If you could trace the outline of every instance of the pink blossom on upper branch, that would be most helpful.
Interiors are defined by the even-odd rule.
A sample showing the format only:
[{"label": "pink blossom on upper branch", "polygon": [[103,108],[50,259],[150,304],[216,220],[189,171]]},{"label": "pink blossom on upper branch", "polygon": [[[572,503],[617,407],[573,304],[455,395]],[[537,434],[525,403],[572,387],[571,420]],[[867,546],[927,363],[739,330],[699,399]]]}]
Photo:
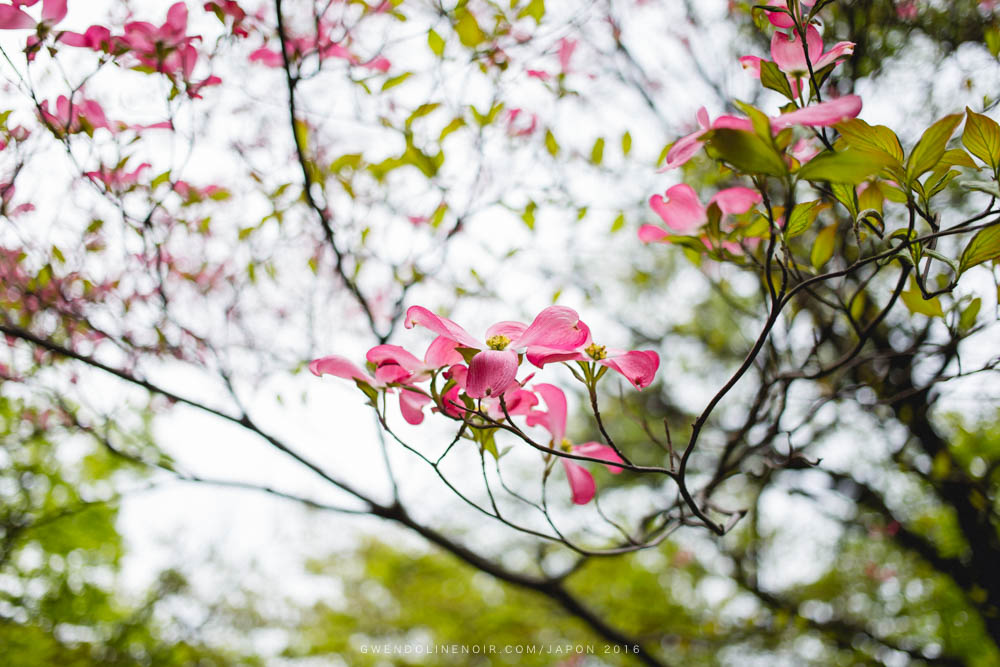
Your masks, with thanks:
[{"label": "pink blossom on upper branch", "polygon": [[[822,38],[818,30],[810,24],[806,29],[806,48],[804,48],[797,32],[793,31],[789,34],[776,30],[771,41],[771,55],[774,63],[785,73],[793,76],[800,77],[808,74],[810,62],[815,72],[853,53],[855,43],[846,41],[835,44],[829,51],[825,52]],[[808,64],[806,57],[806,49],[808,50]]]},{"label": "pink blossom on upper branch", "polygon": [[529,325],[507,321],[494,324],[487,330],[485,343],[478,341],[459,325],[449,319],[436,315],[427,309],[419,306],[414,306],[407,310],[405,321],[406,328],[420,325],[455,342],[462,347],[478,351],[470,362],[467,393],[472,399],[501,394],[514,383],[520,360],[518,354],[539,347],[570,351],[583,343],[588,334],[586,327],[580,322],[578,314],[568,307],[551,306],[543,310]]},{"label": "pink blossom on upper branch", "polygon": [[233,34],[240,37],[248,37],[249,33],[243,25],[243,22],[246,18],[246,12],[233,0],[215,0],[210,2],[206,2],[203,7],[206,11],[215,13],[219,20],[225,23],[227,18],[231,19],[232,28],[231,29]]},{"label": "pink blossom on upper branch", "polygon": [[[853,94],[805,107],[770,118],[771,129],[775,132],[790,126],[828,127],[857,116],[862,108],[862,101],[860,97]],[[722,116],[709,126],[707,112],[702,108],[699,112],[699,122],[701,129],[678,140],[667,153],[665,165],[660,171],[665,171],[682,166],[700,149],[704,141],[703,137],[708,131],[716,129],[733,129],[745,131],[752,131],[750,119],[731,116]]]},{"label": "pink blossom on upper branch", "polygon": [[43,100],[39,107],[39,113],[44,122],[57,134],[85,132],[90,133],[95,129],[100,128],[112,130],[102,108],[96,101],[83,98],[75,102],[64,96],[59,96],[55,103],[55,109],[50,111],[47,99]]},{"label": "pink blossom on upper branch", "polygon": [[[549,431],[552,438],[551,443],[552,448],[606,461],[624,463],[611,447],[595,442],[573,445],[565,436],[567,416],[567,404],[564,392],[554,385],[542,383],[534,386],[534,391],[544,399],[547,411],[533,410],[527,413],[526,419],[529,426],[541,426]],[[571,488],[573,503],[578,504],[586,504],[592,500],[596,492],[596,486],[590,473],[581,465],[565,457],[560,457]],[[605,465],[612,474],[620,473],[622,468],[612,465]]]}]

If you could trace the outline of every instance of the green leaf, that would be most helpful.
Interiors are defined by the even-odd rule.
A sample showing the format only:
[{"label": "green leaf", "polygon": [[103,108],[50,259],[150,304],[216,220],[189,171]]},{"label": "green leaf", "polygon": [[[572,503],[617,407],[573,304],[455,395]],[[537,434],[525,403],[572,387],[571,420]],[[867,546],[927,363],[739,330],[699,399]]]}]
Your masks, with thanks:
[{"label": "green leaf", "polygon": [[457,20],[455,24],[455,30],[462,44],[469,48],[474,48],[485,40],[486,37],[475,18],[468,10],[464,9],[457,13]]},{"label": "green leaf", "polygon": [[726,128],[714,130],[706,134],[706,146],[714,156],[729,163],[738,170],[752,174],[763,174],[777,176],[783,176],[786,172],[786,165],[774,148],[754,133]]},{"label": "green leaf", "polygon": [[905,305],[912,313],[924,315],[930,317],[943,317],[944,315],[940,301],[938,297],[927,300],[924,299],[922,293],[917,289],[913,289],[902,292],[900,295]]},{"label": "green leaf", "polygon": [[926,172],[934,168],[943,157],[947,143],[962,119],[962,114],[951,114],[939,120],[933,124],[925,131],[908,158],[906,168],[906,174],[909,179],[914,180]]},{"label": "green leaf", "polygon": [[447,125],[443,128],[439,136],[438,141],[440,143],[449,135],[455,131],[466,125],[466,121],[462,118],[456,117]]},{"label": "green leaf", "polygon": [[800,168],[797,173],[800,180],[823,181],[853,185],[857,185],[870,176],[878,172],[892,162],[892,158],[884,153],[847,148],[846,150],[835,153],[824,153],[814,158]]},{"label": "green leaf", "polygon": [[433,112],[435,110],[441,106],[441,103],[427,103],[419,105],[410,115],[405,122],[406,129],[410,128],[414,121]]},{"label": "green leaf", "polygon": [[545,12],[545,4],[544,0],[531,0],[525,7],[521,9],[517,16],[519,18],[531,17],[536,21],[536,25],[540,24]]},{"label": "green leaf", "polygon": [[167,170],[154,178],[151,182],[151,189],[155,190],[158,186],[169,181],[171,175],[171,171]]},{"label": "green leaf", "polygon": [[795,101],[795,96],[788,81],[787,77],[778,67],[774,62],[763,60],[761,61],[760,76],[761,84],[766,88],[777,91],[789,99]]},{"label": "green leaf", "polygon": [[961,331],[967,331],[973,328],[978,314],[981,308],[982,300],[978,297],[973,299],[970,303],[961,313],[958,326]]},{"label": "green leaf", "polygon": [[368,383],[362,380],[355,378],[355,383],[360,390],[369,398],[373,406],[377,404],[378,391]]},{"label": "green leaf", "polygon": [[845,206],[853,218],[857,218],[859,212],[855,186],[835,182],[831,184],[831,192],[838,201]]},{"label": "green leaf", "polygon": [[793,210],[785,230],[785,238],[793,238],[802,234],[810,228],[818,215],[827,206],[820,200],[816,200],[811,202],[797,204]]},{"label": "green leaf", "polygon": [[560,148],[559,144],[550,129],[547,129],[545,134],[544,141],[547,150],[554,158],[558,155]]},{"label": "green leaf", "polygon": [[945,151],[940,162],[940,165],[965,167],[978,169],[978,166],[975,162],[964,150],[956,148]]},{"label": "green leaf", "polygon": [[610,232],[614,233],[624,228],[625,224],[625,214],[620,212],[614,220],[610,228]]},{"label": "green leaf", "polygon": [[631,150],[632,144],[632,136],[627,130],[622,136],[621,140],[621,144],[622,152],[624,156],[628,156]]},{"label": "green leaf", "polygon": [[963,145],[974,155],[990,166],[996,172],[1000,166],[1000,125],[991,118],[985,115],[976,113],[967,107],[966,111],[967,119],[962,138]]},{"label": "green leaf", "polygon": [[384,82],[381,88],[383,92],[399,85],[403,83],[412,76],[413,72],[403,72],[401,74],[391,77]]},{"label": "green leaf", "polygon": [[432,52],[439,57],[443,56],[446,44],[444,39],[436,32],[433,29],[428,32],[428,45]]},{"label": "green leaf", "polygon": [[962,254],[960,262],[960,272],[964,273],[968,269],[990,260],[1000,257],[1000,225],[994,225],[979,231],[968,244]]},{"label": "green leaf", "polygon": [[836,241],[837,229],[837,225],[833,224],[824,228],[818,233],[813,245],[810,256],[811,264],[817,269],[821,268],[833,255]]},{"label": "green leaf", "polygon": [[461,347],[460,346],[455,348],[458,353],[462,356],[464,361],[465,361],[466,365],[470,364],[475,355],[481,351],[475,348]]},{"label": "green leaf", "polygon": [[308,141],[309,129],[307,124],[303,120],[296,119],[294,122],[294,132],[296,143],[302,149],[303,153],[308,153]]},{"label": "green leaf", "polygon": [[535,212],[537,209],[537,204],[532,200],[525,208],[521,217],[524,222],[529,229],[534,230],[535,224]]},{"label": "green leaf", "polygon": [[883,153],[893,158],[901,165],[904,158],[904,153],[898,138],[890,128],[881,125],[873,126],[868,125],[865,121],[856,118],[839,123],[835,127],[848,146],[861,150]]},{"label": "green leaf", "polygon": [[750,119],[755,134],[762,139],[765,144],[772,145],[772,134],[770,120],[763,112],[751,105],[743,103],[739,101],[734,101],[735,105],[745,113]]},{"label": "green leaf", "polygon": [[600,137],[595,142],[591,150],[590,161],[595,165],[600,165],[603,159],[603,156],[605,144],[604,138]]}]

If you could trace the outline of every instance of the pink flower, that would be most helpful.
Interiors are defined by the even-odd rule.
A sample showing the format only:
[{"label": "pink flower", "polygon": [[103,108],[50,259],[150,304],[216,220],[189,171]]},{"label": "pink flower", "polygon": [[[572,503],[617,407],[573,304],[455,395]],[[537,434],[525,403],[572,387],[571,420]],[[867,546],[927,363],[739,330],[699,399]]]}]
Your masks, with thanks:
[{"label": "pink flower", "polygon": [[636,389],[641,390],[650,385],[655,377],[660,361],[658,354],[651,350],[636,350],[628,351],[608,348],[594,343],[587,327],[587,338],[581,345],[572,351],[553,350],[537,347],[527,352],[527,358],[531,363],[540,368],[549,363],[572,361],[593,362],[611,369],[623,375]]},{"label": "pink flower", "polygon": [[[857,116],[862,107],[862,99],[856,95],[846,95],[836,99],[805,107],[770,118],[771,127],[774,133],[791,126],[826,127]],[[698,111],[698,121],[701,129],[677,140],[668,153],[665,165],[659,172],[667,171],[683,165],[700,149],[703,142],[702,137],[711,129],[732,129],[744,131],[753,131],[750,119],[731,116],[722,116],[710,125],[707,111],[703,108]]]},{"label": "pink flower", "polygon": [[[715,204],[723,215],[745,213],[761,200],[761,194],[755,190],[743,187],[735,187],[722,190],[711,198],[707,207],[702,205],[695,191],[688,184],[680,184],[672,187],[666,191],[666,200],[659,195],[654,195],[649,199],[650,206],[661,218],[670,229],[679,234],[690,234],[704,225],[708,220],[708,208]],[[658,226],[647,224],[639,228],[639,239],[645,242],[661,241],[669,236],[670,232]]]},{"label": "pink flower", "polygon": [[[552,436],[551,447],[576,454],[611,462],[624,463],[611,447],[593,441],[574,446],[565,436],[567,415],[567,403],[563,391],[554,385],[541,383],[534,386],[534,390],[544,401],[548,411],[531,410],[527,415],[528,426],[543,426]],[[592,500],[596,492],[596,486],[590,473],[582,466],[565,457],[560,457],[570,485],[573,502],[577,504],[586,504]],[[622,468],[612,465],[606,465],[607,469],[614,474],[620,473]]]},{"label": "pink flower", "polygon": [[752,130],[752,125],[748,119],[725,115],[718,118],[712,123],[705,108],[701,107],[697,114],[697,121],[700,129],[676,141],[667,154],[665,165],[660,171],[664,171],[678,167],[687,162],[701,147],[701,137],[711,129],[727,128],[732,129]]},{"label": "pink flower", "polygon": [[[538,399],[535,394],[523,388],[522,383],[514,382],[500,395],[485,397],[480,400],[480,407],[490,419],[500,422],[508,416],[527,415],[533,407],[538,404]],[[442,396],[442,409],[447,415],[461,420],[467,411],[459,396],[463,392],[467,392],[468,369],[465,365],[456,364],[444,373],[444,377],[449,380],[454,380],[455,384],[446,392]],[[528,382],[532,376],[523,381]]]},{"label": "pink flower", "polygon": [[133,172],[126,172],[121,168],[116,168],[112,169],[102,165],[98,171],[86,172],[84,175],[93,181],[102,183],[110,190],[123,190],[136,184],[142,171],[152,166],[148,163],[142,163]]},{"label": "pink flower", "polygon": [[82,98],[76,102],[72,102],[66,96],[59,96],[56,101],[54,112],[50,112],[47,99],[42,101],[39,108],[39,113],[43,120],[54,132],[61,133],[65,132],[71,134],[101,128],[112,130],[100,104],[95,101]]},{"label": "pink flower", "polygon": [[310,372],[318,376],[328,374],[365,383],[377,390],[392,393],[394,388],[398,386],[400,411],[405,421],[413,425],[420,424],[424,420],[423,407],[432,400],[428,395],[414,385],[428,378],[430,370],[442,367],[453,361],[461,361],[461,355],[455,352],[453,342],[439,337],[430,345],[423,362],[401,347],[393,345],[382,345],[372,348],[367,354],[367,360],[375,366],[375,376],[373,377],[344,357],[333,355],[314,360],[309,365]]},{"label": "pink flower", "polygon": [[569,38],[562,38],[559,42],[557,55],[562,73],[569,73],[570,69],[570,61],[578,43],[577,41]]},{"label": "pink flower", "polygon": [[485,343],[478,341],[459,325],[448,319],[436,315],[427,309],[419,306],[413,306],[406,312],[405,328],[421,325],[440,335],[456,342],[459,346],[479,351],[470,361],[467,393],[472,399],[501,394],[514,383],[519,363],[518,352],[524,352],[536,346],[561,350],[572,350],[584,342],[587,335],[587,328],[581,325],[578,314],[570,308],[558,306],[550,306],[537,315],[530,325],[507,321],[494,324],[487,330]]},{"label": "pink flower", "polygon": [[525,114],[528,118],[528,122],[524,123],[517,120],[524,110],[518,108],[513,108],[507,111],[507,134],[514,137],[530,136],[537,128],[538,124],[538,114],[525,112]]},{"label": "pink flower", "polygon": [[250,36],[246,29],[242,26],[242,22],[246,19],[246,13],[235,0],[215,0],[210,2],[206,2],[203,7],[207,11],[215,13],[219,20],[225,23],[226,16],[232,19],[232,33],[237,36],[244,37]]},{"label": "pink flower", "polygon": [[[774,62],[782,71],[797,78],[808,74],[808,65],[806,59],[806,53],[796,31],[789,34],[777,31],[772,35],[771,46],[771,55]],[[810,24],[806,30],[806,46],[808,50],[809,59],[815,72],[853,53],[855,44],[851,42],[840,42],[834,45],[830,51],[824,53],[823,41],[818,30]]]},{"label": "pink flower", "polygon": [[384,73],[389,71],[391,67],[391,63],[387,57],[379,56],[364,64],[364,67],[380,72]]},{"label": "pink flower", "polygon": [[67,31],[63,32],[58,36],[58,40],[70,46],[88,48],[97,51],[101,51],[109,53],[114,49],[115,43],[112,37],[109,29],[103,26],[96,25],[89,27],[83,34]]}]

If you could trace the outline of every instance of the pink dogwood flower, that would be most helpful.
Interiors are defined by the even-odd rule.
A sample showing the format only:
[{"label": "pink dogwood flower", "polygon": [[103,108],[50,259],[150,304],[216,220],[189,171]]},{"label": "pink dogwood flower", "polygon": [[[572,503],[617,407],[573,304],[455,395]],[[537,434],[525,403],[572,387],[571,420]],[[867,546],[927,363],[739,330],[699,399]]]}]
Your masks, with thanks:
[{"label": "pink dogwood flower", "polygon": [[[862,108],[862,101],[860,97],[852,94],[805,107],[770,118],[771,127],[774,133],[791,126],[827,127],[857,116]],[[744,131],[753,131],[750,119],[732,116],[722,116],[710,124],[707,112],[703,107],[697,112],[700,129],[678,140],[668,151],[664,167],[658,171],[663,172],[682,166],[700,149],[703,143],[702,137],[710,130],[719,129],[732,129]]]},{"label": "pink dogwood flower", "polygon": [[[792,77],[799,78],[808,75],[810,62],[814,72],[819,70],[853,53],[855,43],[845,41],[835,44],[830,50],[825,52],[822,38],[818,30],[810,24],[806,30],[806,48],[805,50],[797,32],[786,34],[780,31],[775,31],[771,41],[771,54],[773,62],[784,72]],[[806,57],[806,50],[808,54],[808,64]]]},{"label": "pink dogwood flower", "polygon": [[408,309],[405,320],[406,329],[418,325],[423,326],[438,334],[456,342],[461,347],[478,350],[469,365],[467,395],[473,398],[500,395],[514,383],[520,360],[518,354],[534,347],[541,347],[571,351],[584,342],[588,333],[586,327],[581,325],[578,314],[570,308],[559,306],[550,306],[537,315],[530,325],[510,321],[498,322],[487,329],[485,342],[478,341],[459,325],[420,306],[414,306]]},{"label": "pink dogwood flower", "polygon": [[59,96],[56,101],[54,110],[50,111],[47,100],[42,101],[39,108],[39,113],[45,123],[54,131],[60,134],[64,132],[72,134],[84,131],[91,131],[98,128],[112,129],[100,104],[95,101],[83,98],[73,103],[65,96]]},{"label": "pink dogwood flower", "polygon": [[[565,436],[567,416],[567,404],[564,392],[554,385],[542,383],[534,386],[534,391],[544,399],[547,411],[533,410],[527,414],[526,419],[529,426],[542,426],[552,435],[551,448],[614,463],[624,463],[612,447],[595,442],[590,442],[577,445],[572,444]],[[571,489],[573,503],[582,505],[589,503],[596,493],[596,486],[592,475],[581,465],[565,457],[560,457]],[[605,465],[610,472],[617,475],[623,469],[613,465]]]},{"label": "pink dogwood flower", "polygon": [[532,364],[540,368],[549,363],[573,361],[593,362],[616,371],[626,378],[636,389],[641,390],[650,385],[655,377],[660,361],[658,353],[651,350],[627,350],[610,349],[593,342],[588,327],[586,340],[573,351],[552,350],[538,347],[529,351],[526,356]]},{"label": "pink dogwood flower", "polygon": [[[490,419],[499,422],[510,416],[526,415],[539,401],[533,392],[522,388],[524,383],[530,381],[532,375],[521,382],[514,382],[500,395],[485,397],[480,400],[480,407]],[[467,411],[460,398],[462,391],[467,393],[468,367],[456,363],[444,375],[447,380],[454,380],[455,384],[442,395],[442,409],[445,414],[461,420]]]},{"label": "pink dogwood flower", "polygon": [[[757,191],[746,187],[735,187],[721,190],[709,200],[708,206],[703,205],[692,188],[686,184],[678,184],[666,190],[666,199],[658,195],[653,195],[649,201],[650,206],[673,232],[686,235],[696,231],[708,221],[708,208],[714,205],[725,215],[745,213],[762,200],[761,194]],[[641,226],[638,233],[640,240],[647,243],[661,241],[670,236],[670,232],[656,225],[646,224]]]}]

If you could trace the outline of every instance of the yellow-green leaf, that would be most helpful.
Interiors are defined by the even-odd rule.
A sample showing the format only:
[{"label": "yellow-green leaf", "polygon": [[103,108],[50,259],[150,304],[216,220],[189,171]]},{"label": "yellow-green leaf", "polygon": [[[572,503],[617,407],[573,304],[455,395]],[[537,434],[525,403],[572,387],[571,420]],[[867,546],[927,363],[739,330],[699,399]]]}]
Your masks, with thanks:
[{"label": "yellow-green leaf", "polygon": [[940,301],[938,297],[934,297],[928,300],[924,299],[922,294],[919,289],[913,289],[902,292],[900,296],[911,313],[924,315],[930,317],[943,317],[944,315]]},{"label": "yellow-green leaf", "polygon": [[590,160],[594,165],[600,165],[603,159],[603,156],[605,144],[604,138],[600,137],[596,139],[591,151]]},{"label": "yellow-green leaf", "polygon": [[428,45],[432,52],[439,57],[443,56],[445,48],[445,40],[436,32],[433,30],[428,31]]},{"label": "yellow-green leaf", "polygon": [[782,177],[786,172],[786,165],[774,148],[754,133],[726,128],[714,130],[707,134],[706,146],[714,157],[724,160],[740,171],[752,174],[764,174]]},{"label": "yellow-green leaf", "polygon": [[810,256],[811,264],[818,269],[822,267],[833,255],[836,241],[837,227],[835,223],[824,228],[818,233],[813,245]]},{"label": "yellow-green leaf", "polygon": [[972,267],[1000,256],[1000,225],[993,225],[978,232],[972,239],[963,251],[960,262],[960,273]]},{"label": "yellow-green leaf", "polygon": [[966,111],[967,117],[966,125],[962,137],[962,142],[971,153],[981,159],[995,171],[1000,167],[1000,125],[990,117],[976,113],[967,107]]},{"label": "yellow-green leaf", "polygon": [[824,153],[814,158],[800,168],[797,173],[800,180],[823,181],[853,185],[857,185],[892,162],[892,158],[883,152],[868,151],[851,148],[835,153]]},{"label": "yellow-green leaf", "polygon": [[908,177],[913,180],[934,168],[943,157],[947,143],[962,119],[961,114],[951,114],[939,120],[930,126],[923,134],[911,153],[907,161],[906,172]]}]

